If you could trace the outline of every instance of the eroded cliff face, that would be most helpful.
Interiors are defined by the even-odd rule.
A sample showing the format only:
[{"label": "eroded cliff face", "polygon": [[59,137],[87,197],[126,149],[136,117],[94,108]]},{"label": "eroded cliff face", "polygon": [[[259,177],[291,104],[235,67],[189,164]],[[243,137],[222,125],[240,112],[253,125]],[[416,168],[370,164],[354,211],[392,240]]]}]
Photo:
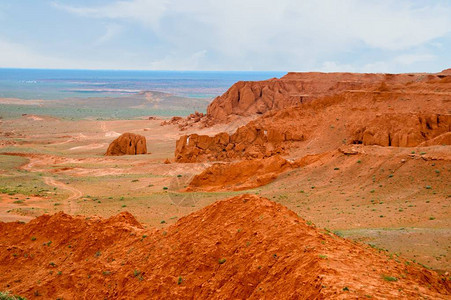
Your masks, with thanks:
[{"label": "eroded cliff face", "polygon": [[[368,122],[367,125],[356,131],[352,142],[357,144],[403,147],[414,147],[427,142],[440,136],[450,132],[451,120],[451,115],[431,114],[419,114],[390,114],[379,116]],[[446,144],[450,144],[445,140],[441,141]]]},{"label": "eroded cliff face", "polygon": [[[303,149],[306,154],[311,154],[334,150],[344,144],[359,143],[357,144],[403,147],[413,147],[427,143],[449,144],[449,134],[451,125],[451,76],[447,75],[372,75],[378,78],[382,77],[391,79],[362,90],[349,90],[282,109],[272,110],[236,130],[232,135],[224,132],[211,136],[194,134],[183,136],[177,141],[175,155],[176,162],[225,161],[239,159],[260,159],[280,154],[286,154],[295,149]],[[417,81],[406,81],[406,78],[413,78]]]},{"label": "eroded cliff face", "polygon": [[224,94],[214,99],[207,109],[207,116],[204,123],[208,126],[219,123],[225,123],[239,116],[257,116],[273,110],[280,110],[288,107],[300,105],[311,100],[346,91],[356,91],[367,90],[379,85],[383,82],[389,85],[400,84],[404,84],[427,80],[427,74],[368,74],[346,73],[320,73],[316,72],[302,73],[291,72],[279,79],[276,78],[264,81],[237,82]]}]

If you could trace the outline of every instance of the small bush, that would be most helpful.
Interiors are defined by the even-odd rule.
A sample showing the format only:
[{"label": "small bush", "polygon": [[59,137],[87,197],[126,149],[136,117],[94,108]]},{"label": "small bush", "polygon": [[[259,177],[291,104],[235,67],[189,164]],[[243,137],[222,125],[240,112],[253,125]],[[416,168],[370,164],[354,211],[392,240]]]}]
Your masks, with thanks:
[{"label": "small bush", "polygon": [[386,275],[382,275],[382,277],[385,281],[394,282],[398,281],[398,278],[396,277]]},{"label": "small bush", "polygon": [[7,291],[0,291],[0,300],[25,300],[27,299],[20,296],[11,294]]},{"label": "small bush", "polygon": [[223,264],[227,261],[226,260],[225,258],[221,258],[218,260],[219,264]]}]

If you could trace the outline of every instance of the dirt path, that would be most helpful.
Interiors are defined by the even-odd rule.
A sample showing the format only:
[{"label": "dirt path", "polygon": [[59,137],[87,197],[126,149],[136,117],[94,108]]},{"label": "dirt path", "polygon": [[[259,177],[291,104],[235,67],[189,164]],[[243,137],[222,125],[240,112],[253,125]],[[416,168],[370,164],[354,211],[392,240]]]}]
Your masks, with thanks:
[{"label": "dirt path", "polygon": [[68,206],[68,213],[70,214],[74,214],[74,213],[78,208],[78,207],[75,200],[79,198],[83,195],[81,191],[73,187],[69,186],[50,177],[44,177],[44,182],[48,185],[56,187],[67,190],[67,191],[71,192],[71,195],[66,199]]},{"label": "dirt path", "polygon": [[106,133],[107,131],[106,125],[105,121],[102,121],[100,126],[103,132]]}]

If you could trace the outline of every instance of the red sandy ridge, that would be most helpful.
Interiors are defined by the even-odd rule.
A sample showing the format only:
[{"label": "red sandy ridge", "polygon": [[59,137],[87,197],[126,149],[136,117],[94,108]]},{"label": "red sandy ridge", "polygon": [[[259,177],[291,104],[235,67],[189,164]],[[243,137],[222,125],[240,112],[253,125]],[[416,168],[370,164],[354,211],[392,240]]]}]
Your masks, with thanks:
[{"label": "red sandy ridge", "polygon": [[427,297],[446,299],[451,293],[449,280],[419,266],[399,258],[391,258],[383,252],[344,239],[310,225],[283,206],[254,195],[243,195],[215,203],[181,219],[174,225],[162,231],[144,229],[129,213],[122,213],[108,219],[71,216],[61,213],[41,216],[27,224],[13,223],[0,223],[0,281],[15,293],[28,297],[82,299],[91,298],[156,299],[163,297],[173,299],[222,299],[226,298],[243,299],[315,299],[361,297],[390,298],[394,299]]}]

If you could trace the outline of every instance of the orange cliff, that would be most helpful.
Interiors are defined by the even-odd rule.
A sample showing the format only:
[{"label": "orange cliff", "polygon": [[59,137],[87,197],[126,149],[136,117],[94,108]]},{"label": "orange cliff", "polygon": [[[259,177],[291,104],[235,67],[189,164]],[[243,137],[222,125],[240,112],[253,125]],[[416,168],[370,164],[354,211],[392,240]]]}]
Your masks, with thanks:
[{"label": "orange cliff", "polygon": [[[292,149],[304,149],[306,154],[314,154],[334,150],[344,144],[355,143],[369,145],[408,147],[430,144],[450,144],[449,134],[451,127],[451,75],[438,74],[405,74],[393,75],[371,74],[358,74],[356,78],[371,78],[372,80],[362,81],[358,89],[348,90],[336,93],[337,89],[323,88],[331,95],[300,103],[294,107],[271,110],[230,134],[224,132],[211,136],[191,134],[183,136],[176,142],[175,158],[177,162],[216,161],[226,161],[246,158],[259,159],[279,154],[287,154]],[[223,120],[221,112],[216,120],[214,112],[208,117],[217,121]],[[320,73],[314,73],[314,78],[324,76]],[[289,74],[284,77],[289,78],[298,74]],[[217,99],[212,103],[212,107],[219,103]],[[274,86],[273,79],[268,85]],[[234,105],[236,112],[239,107]],[[263,85],[268,82],[257,83]],[[376,79],[381,81],[375,84]],[[223,97],[228,97],[226,92]]]},{"label": "orange cliff", "polygon": [[40,297],[44,299],[58,298],[77,299],[91,298],[152,299],[238,299],[334,299],[371,297],[388,299],[449,298],[451,294],[450,279],[400,257],[394,260],[385,252],[341,238],[327,231],[316,228],[282,205],[254,195],[243,195],[214,203],[181,219],[176,223],[163,230],[145,229],[130,214],[125,212],[108,219],[97,217],[70,216],[63,213],[38,217],[27,224],[19,223],[0,223],[0,276],[1,288],[31,299]]},{"label": "orange cliff", "polygon": [[236,83],[224,94],[214,99],[207,109],[207,116],[205,122],[208,126],[219,123],[226,123],[240,116],[257,116],[263,114],[268,111],[277,110],[293,106],[298,106],[306,102],[326,96],[335,94],[346,91],[358,91],[367,90],[384,82],[390,85],[399,84],[404,84],[421,81],[428,80],[428,76],[441,76],[448,73],[446,70],[438,74],[371,74],[349,73],[329,73],[309,72],[303,73],[291,72],[279,79],[271,79],[263,81],[250,81],[246,82],[242,81]]}]

